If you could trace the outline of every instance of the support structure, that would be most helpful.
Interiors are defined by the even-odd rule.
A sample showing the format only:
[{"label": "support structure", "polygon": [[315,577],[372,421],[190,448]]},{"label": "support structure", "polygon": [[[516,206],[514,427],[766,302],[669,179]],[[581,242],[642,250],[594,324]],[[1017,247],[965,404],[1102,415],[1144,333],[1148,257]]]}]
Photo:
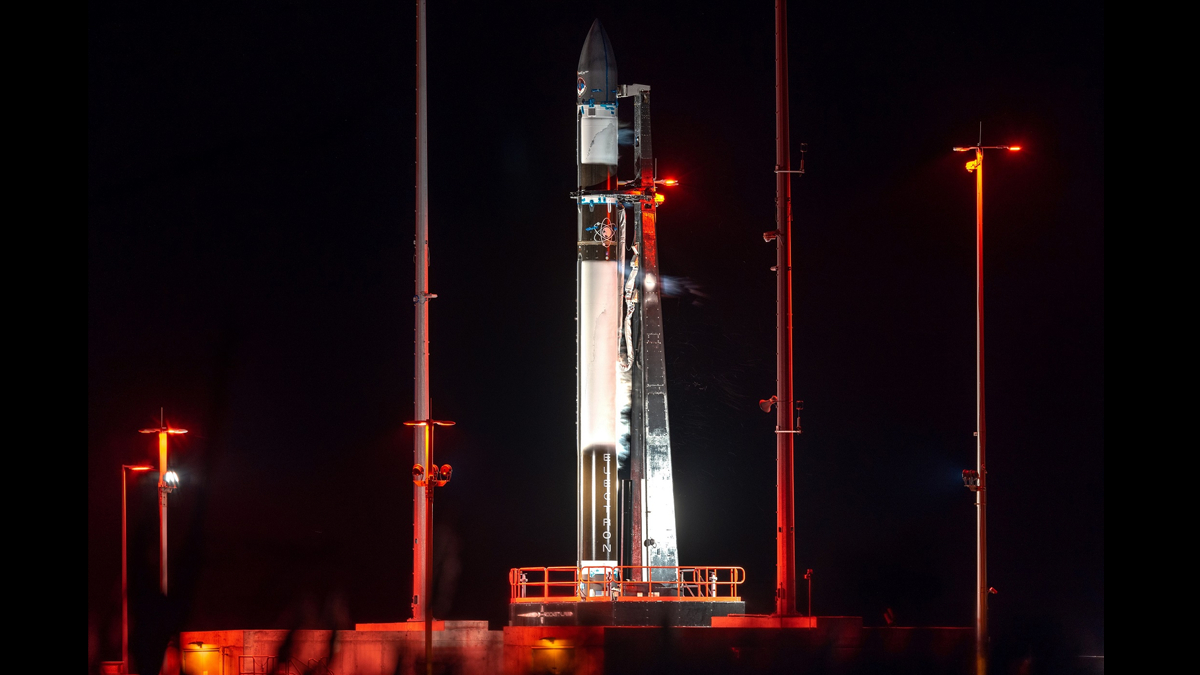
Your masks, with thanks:
[{"label": "support structure", "polygon": [[167,435],[166,431],[160,431],[158,435],[159,463],[160,469],[159,473],[160,477],[158,488],[159,521],[160,527],[159,535],[160,551],[160,582],[161,592],[165,597],[168,592],[168,496],[169,492],[165,480],[167,474],[168,454],[168,446]]},{"label": "support structure", "polygon": [[149,471],[154,467],[147,465],[122,465],[121,539],[121,597],[122,605],[121,628],[121,671],[123,675],[130,672],[129,651],[129,618],[128,591],[127,516],[127,493],[128,471],[138,472]]},{"label": "support structure", "polygon": [[987,541],[986,518],[987,497],[985,389],[984,384],[984,304],[983,277],[983,168],[984,151],[989,149],[998,150],[1019,151],[1021,146],[982,146],[981,130],[980,139],[976,146],[957,146],[952,149],[956,152],[973,152],[976,158],[966,163],[967,172],[975,172],[976,180],[976,371],[977,376],[976,435],[976,469],[963,471],[964,484],[974,493],[977,516],[976,541],[975,634],[976,671],[978,675],[986,674],[989,641],[988,636],[988,596],[992,592],[987,582]]},{"label": "support structure", "polygon": [[[630,267],[634,280],[640,271],[640,282],[636,284],[640,301],[636,306],[638,333],[634,339],[632,408],[637,423],[631,425],[631,475],[639,511],[633,522],[636,562],[631,564],[651,566],[651,581],[676,581],[674,569],[679,563],[675,518],[665,359],[656,219],[658,201],[653,197],[633,206],[636,249],[640,257],[638,269]],[[624,89],[634,100],[634,164],[637,174],[634,180],[644,193],[656,196],[650,109],[650,87],[632,85]]]},{"label": "support structure", "polygon": [[977,428],[977,464],[978,488],[975,492],[977,515],[976,559],[976,670],[978,675],[985,675],[987,668],[988,634],[988,607],[986,512],[987,501],[986,484],[986,431],[984,381],[984,322],[983,267],[983,149],[976,149],[977,156],[975,169],[977,194],[976,222],[976,310]]},{"label": "support structure", "polygon": [[[422,438],[425,453],[421,461],[415,463],[412,472],[414,486],[424,492],[425,529],[423,533],[427,542],[432,540],[432,513],[435,488],[443,486],[450,480],[452,470],[449,463],[439,468],[434,460],[433,427],[438,426],[453,426],[455,422],[442,420],[423,419],[405,422],[406,426],[421,427],[423,433],[415,434]],[[427,545],[423,562],[425,586],[419,590],[426,600],[422,605],[424,610],[422,627],[424,632],[426,673],[432,675],[433,670],[432,647],[432,637],[434,622],[432,611],[432,571],[433,565],[432,548]]]},{"label": "support structure", "polygon": [[796,407],[793,395],[792,325],[791,196],[790,140],[789,134],[786,0],[775,0],[776,119],[776,211],[777,353],[776,432],[777,476],[777,537],[775,614],[781,616],[795,616],[797,587],[795,554],[794,477],[794,419]]},{"label": "support structure", "polygon": [[121,657],[122,667],[121,671],[123,675],[129,673],[129,618],[128,595],[128,567],[127,544],[127,489],[128,465],[122,465],[122,472],[121,535],[121,589],[122,611]]},{"label": "support structure", "polygon": [[[414,406],[414,420],[425,420],[431,417],[429,394],[429,346],[427,301],[437,296],[429,293],[428,274],[429,257],[428,248],[428,153],[426,35],[426,0],[416,0],[416,217],[415,254]],[[428,512],[423,487],[413,486],[413,533],[412,620],[418,621],[427,614],[428,560],[432,545]],[[413,452],[414,463],[422,463],[427,455],[426,438],[421,434],[415,434]]]}]

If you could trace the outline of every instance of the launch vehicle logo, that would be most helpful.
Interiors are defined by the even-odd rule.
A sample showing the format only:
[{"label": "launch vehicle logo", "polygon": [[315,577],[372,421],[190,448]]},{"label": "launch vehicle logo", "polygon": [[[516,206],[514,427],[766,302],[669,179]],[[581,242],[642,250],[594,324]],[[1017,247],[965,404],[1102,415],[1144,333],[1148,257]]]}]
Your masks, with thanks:
[{"label": "launch vehicle logo", "polygon": [[604,455],[604,477],[603,483],[604,493],[604,510],[605,516],[603,520],[604,529],[603,536],[605,543],[602,550],[606,553],[612,553],[611,537],[610,490],[610,475],[611,453],[606,452]]},{"label": "launch vehicle logo", "polygon": [[585,230],[594,233],[594,240],[600,242],[606,246],[613,246],[616,236],[616,229],[610,218],[606,217],[602,222],[596,222],[590,227]]},{"label": "launch vehicle logo", "polygon": [[544,625],[546,618],[566,618],[575,616],[573,611],[538,611],[536,612],[519,613],[518,617],[530,619],[537,618],[539,624]]}]

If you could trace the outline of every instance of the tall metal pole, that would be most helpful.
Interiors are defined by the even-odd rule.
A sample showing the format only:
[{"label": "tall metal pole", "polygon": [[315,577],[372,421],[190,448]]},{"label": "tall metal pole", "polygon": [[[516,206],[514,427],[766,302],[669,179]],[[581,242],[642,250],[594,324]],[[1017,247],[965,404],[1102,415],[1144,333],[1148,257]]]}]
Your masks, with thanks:
[{"label": "tall metal pole", "polygon": [[[428,291],[428,181],[427,110],[426,25],[426,0],[416,0],[416,173],[415,308],[414,420],[430,419],[428,379],[429,357],[428,318],[427,301],[433,297]],[[426,500],[420,487],[414,486],[413,501],[413,557],[412,620],[418,620],[427,614],[427,583],[431,538]],[[414,434],[414,461],[421,464],[426,458],[426,436]]]},{"label": "tall metal pole", "polygon": [[[425,553],[424,624],[426,674],[432,675],[433,671],[432,656],[432,635],[433,631],[432,596],[432,588],[433,584],[432,573],[433,560],[432,547],[427,545]],[[431,419],[424,427],[424,434],[426,453],[425,461],[427,482],[425,487],[426,503],[426,513],[425,530],[426,542],[432,542],[432,509],[436,482],[432,479],[434,466],[433,461],[433,425]]]},{"label": "tall metal pole", "polygon": [[122,646],[121,657],[123,674],[129,673],[129,640],[128,617],[128,584],[127,561],[127,486],[128,466],[122,465],[122,472],[121,535],[121,586],[122,608]]},{"label": "tall metal pole", "polygon": [[976,358],[977,384],[977,458],[977,470],[964,472],[964,482],[976,495],[977,518],[976,545],[976,615],[975,620],[976,672],[980,675],[986,674],[988,643],[988,613],[987,602],[990,589],[987,583],[986,505],[987,501],[986,436],[984,359],[983,221],[983,165],[984,151],[989,149],[1013,151],[1019,151],[1021,146],[981,146],[981,142],[975,146],[956,146],[952,149],[957,152],[975,151],[975,159],[967,163],[966,169],[976,174]]},{"label": "tall metal pole", "polygon": [[122,495],[121,518],[121,587],[122,609],[122,673],[129,673],[129,660],[128,595],[127,525],[127,480],[129,471],[148,471],[154,468],[148,465],[122,465]]},{"label": "tall metal pole", "polygon": [[796,606],[796,587],[794,513],[794,414],[792,367],[792,300],[790,165],[786,0],[775,0],[776,129],[777,283],[777,555],[776,614],[782,616],[794,615]]},{"label": "tall metal pole", "polygon": [[169,473],[168,464],[168,435],[186,434],[188,430],[173,428],[166,424],[162,408],[160,408],[160,425],[156,428],[141,429],[138,433],[149,434],[156,434],[158,438],[159,476],[158,487],[159,513],[160,590],[163,595],[167,595],[168,589],[168,560],[167,547],[168,543],[167,530],[168,523],[167,519],[168,495],[176,488],[177,480]]},{"label": "tall metal pole", "polygon": [[[433,443],[433,426],[454,426],[454,421],[426,419],[405,422],[406,426],[424,426],[422,437],[423,457],[414,465],[413,474],[414,487],[424,488],[424,503],[426,517],[422,533],[429,542],[432,537],[432,509],[435,487],[445,486],[450,480],[451,469],[448,464],[440,469],[434,464]],[[421,562],[425,569],[424,586],[419,591],[422,595],[422,609],[426,671],[429,675],[433,673],[432,658],[432,634],[433,630],[432,599],[432,569],[433,563],[432,548],[428,546],[424,549],[424,557]],[[417,615],[411,620],[418,620]]]},{"label": "tall metal pole", "polygon": [[160,555],[160,586],[161,592],[165,597],[168,592],[168,553],[167,549],[168,537],[168,492],[166,480],[167,472],[167,452],[168,444],[166,428],[158,432],[159,460],[159,481],[158,485],[159,501],[159,519],[160,529],[159,533]]},{"label": "tall metal pole", "polygon": [[976,670],[979,675],[986,674],[988,631],[988,618],[987,605],[988,595],[987,572],[986,505],[986,439],[984,373],[984,314],[983,267],[983,148],[976,148],[977,209],[976,254],[977,312],[976,320],[977,366],[977,457],[978,487],[976,494],[977,515],[976,652]]}]

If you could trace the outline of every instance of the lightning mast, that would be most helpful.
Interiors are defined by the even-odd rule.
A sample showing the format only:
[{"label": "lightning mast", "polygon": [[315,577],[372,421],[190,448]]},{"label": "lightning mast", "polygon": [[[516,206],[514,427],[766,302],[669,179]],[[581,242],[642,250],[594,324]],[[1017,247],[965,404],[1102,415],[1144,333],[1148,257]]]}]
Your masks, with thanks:
[{"label": "lightning mast", "polygon": [[790,169],[786,0],[775,0],[776,117],[776,211],[777,229],[775,238],[777,258],[777,402],[776,448],[777,452],[777,550],[776,615],[789,616],[796,614],[796,589],[794,489],[794,437],[798,430],[794,428],[795,403],[793,399],[792,306],[791,216]]},{"label": "lightning mast", "polygon": [[[414,420],[426,420],[431,418],[429,396],[429,349],[427,301],[437,296],[428,292],[428,141],[426,38],[426,0],[416,0],[416,158],[415,165],[416,185],[415,290],[414,303],[415,307]],[[426,578],[431,572],[426,566],[428,558],[426,553],[431,544],[427,523],[429,516],[423,487],[413,485],[413,547],[412,620],[419,621],[426,615],[426,603],[430,600],[425,596]],[[427,459],[426,434],[414,434],[414,463],[421,464]]]}]

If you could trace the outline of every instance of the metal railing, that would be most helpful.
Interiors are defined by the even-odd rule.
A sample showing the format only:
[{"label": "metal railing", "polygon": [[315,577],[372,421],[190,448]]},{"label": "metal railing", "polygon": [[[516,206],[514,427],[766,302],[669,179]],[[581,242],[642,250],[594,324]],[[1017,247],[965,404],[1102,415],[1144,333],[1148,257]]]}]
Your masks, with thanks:
[{"label": "metal railing", "polygon": [[685,601],[703,600],[714,601],[740,601],[738,588],[745,580],[745,570],[739,567],[592,566],[588,567],[524,567],[510,569],[510,602],[581,601],[615,601],[662,600]]}]

